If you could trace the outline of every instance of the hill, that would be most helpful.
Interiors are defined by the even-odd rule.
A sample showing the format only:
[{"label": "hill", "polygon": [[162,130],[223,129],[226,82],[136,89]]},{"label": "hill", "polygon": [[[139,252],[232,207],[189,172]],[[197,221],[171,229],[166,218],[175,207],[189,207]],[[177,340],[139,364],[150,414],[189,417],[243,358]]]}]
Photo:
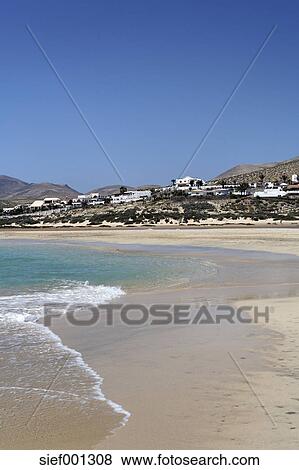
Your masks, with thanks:
[{"label": "hill", "polygon": [[29,201],[39,199],[43,199],[47,197],[56,197],[62,199],[66,199],[73,198],[77,197],[80,193],[67,185],[62,185],[50,183],[31,183],[33,184],[28,184],[25,188],[9,195],[4,199],[8,199],[18,201]]},{"label": "hill", "polygon": [[256,171],[262,170],[266,168],[270,168],[278,164],[274,162],[273,163],[255,164],[243,164],[237,165],[224,172],[220,174],[215,178],[213,179],[223,179],[228,178],[234,176],[238,176],[246,173],[247,174]]},{"label": "hill", "polygon": [[62,185],[50,183],[27,183],[23,188],[4,196],[0,196],[3,200],[24,201],[32,201],[38,199],[43,199],[47,197],[56,197],[62,199],[66,199],[73,198],[77,197],[80,193],[67,185]]},{"label": "hill", "polygon": [[281,181],[285,175],[290,181],[292,174],[299,174],[299,157],[293,157],[295,158],[275,163],[255,165],[239,165],[223,173],[212,181],[217,181],[224,180],[228,183],[259,182],[263,176],[264,181],[274,181],[278,180]]},{"label": "hill", "polygon": [[117,194],[120,192],[120,188],[123,186],[124,186],[128,189],[126,190],[134,190],[135,188],[130,186],[120,185],[113,185],[109,186],[106,186],[97,188],[90,191],[87,193],[98,193],[103,196],[114,195],[112,194]]},{"label": "hill", "polygon": [[157,189],[161,188],[161,185],[157,184],[146,184],[144,185],[139,186],[135,189],[142,190],[146,190]]},{"label": "hill", "polygon": [[25,189],[25,188],[29,186],[29,184],[23,181],[16,178],[11,177],[4,175],[0,175],[0,198],[4,198],[9,195]]},{"label": "hill", "polygon": [[[88,192],[91,193],[98,193],[103,196],[118,194],[122,185],[113,185],[109,186],[106,186],[97,188],[90,191]],[[138,189],[139,190],[144,190],[156,188],[160,188],[161,186],[157,184],[146,184],[148,185],[143,185],[135,187],[124,185],[123,186],[129,191]]]}]

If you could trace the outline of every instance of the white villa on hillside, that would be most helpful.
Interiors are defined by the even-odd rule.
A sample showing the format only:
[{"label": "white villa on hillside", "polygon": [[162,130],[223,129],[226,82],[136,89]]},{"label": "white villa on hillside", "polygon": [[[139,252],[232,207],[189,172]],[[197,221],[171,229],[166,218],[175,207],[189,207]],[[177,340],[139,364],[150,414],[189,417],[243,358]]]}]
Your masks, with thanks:
[{"label": "white villa on hillside", "polygon": [[99,193],[88,193],[90,194],[86,194],[78,195],[77,198],[78,201],[94,201],[100,199],[101,197]]},{"label": "white villa on hillside", "polygon": [[29,210],[34,211],[38,211],[46,209],[61,208],[64,204],[65,206],[65,201],[63,201],[59,198],[55,197],[48,197],[50,198],[45,198],[42,200],[36,200],[31,204],[28,206]]},{"label": "white villa on hillside", "polygon": [[89,206],[94,206],[101,205],[105,204],[105,197],[103,196],[99,193],[90,193],[86,194],[78,195],[76,199],[72,199],[72,205],[73,207],[77,207],[79,208],[86,205]]},{"label": "white villa on hillside", "polygon": [[29,207],[29,209],[34,210],[41,210],[45,204],[44,201],[45,200],[35,200]]},{"label": "white villa on hillside", "polygon": [[111,198],[111,202],[112,204],[116,204],[132,202],[150,198],[151,196],[151,191],[149,190],[137,190],[133,191],[127,191],[122,194],[116,195],[112,195]]},{"label": "white villa on hillside", "polygon": [[200,187],[205,184],[204,180],[203,179],[187,176],[186,177],[173,180],[173,185],[172,187],[177,190],[185,191],[189,191],[193,189],[196,189]]},{"label": "white villa on hillside", "polygon": [[288,193],[281,187],[277,187],[279,188],[264,188],[263,190],[259,191],[255,191],[253,195],[255,196],[253,197],[268,198],[272,198],[283,197],[287,195]]},{"label": "white villa on hillside", "polygon": [[61,204],[61,199],[56,197],[51,197],[53,198],[44,198],[44,204],[52,205]]},{"label": "white villa on hillside", "polygon": [[25,206],[19,205],[17,205],[13,207],[5,207],[2,209],[3,213],[8,214],[10,214],[20,209]]},{"label": "white villa on hillside", "polygon": [[233,188],[229,187],[224,187],[220,185],[209,185],[207,184],[196,188],[192,187],[189,193],[189,195],[194,197],[197,196],[205,196],[203,197],[212,196],[226,196],[233,192]]}]

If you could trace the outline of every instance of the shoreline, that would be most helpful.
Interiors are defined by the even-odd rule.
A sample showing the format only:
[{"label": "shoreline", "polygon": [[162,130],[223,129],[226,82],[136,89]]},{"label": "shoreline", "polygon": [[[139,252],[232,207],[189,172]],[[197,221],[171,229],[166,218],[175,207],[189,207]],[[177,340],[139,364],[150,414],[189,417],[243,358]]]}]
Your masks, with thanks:
[{"label": "shoreline", "polygon": [[[276,449],[297,448],[299,441],[296,431],[299,427],[299,404],[296,400],[297,395],[297,382],[290,375],[287,365],[279,360],[287,344],[290,356],[294,356],[299,344],[295,315],[299,297],[283,298],[253,300],[262,308],[266,305],[276,308],[270,324],[196,325],[129,328],[120,325],[108,330],[99,325],[87,329],[85,341],[81,336],[80,329],[71,329],[63,317],[55,325],[54,330],[66,344],[80,351],[88,364],[104,378],[102,386],[103,394],[120,404],[131,414],[127,424],[97,444],[96,449],[153,449],[159,447],[165,449],[215,449],[270,448]],[[178,289],[174,292],[156,290],[154,301],[162,304],[176,301],[182,304],[198,302],[198,293],[196,289],[182,291]],[[132,293],[124,296],[119,302],[150,304],[153,300],[153,293]],[[245,372],[256,392],[274,421],[274,425],[231,359],[231,354]],[[282,327],[280,315],[288,311],[288,328]],[[289,330],[292,334],[285,345],[285,336]],[[292,359],[293,365],[297,364],[296,359]],[[240,301],[232,304],[240,305]]]},{"label": "shoreline", "polygon": [[13,232],[38,231],[42,232],[53,231],[63,232],[74,231],[82,232],[91,231],[116,231],[120,230],[124,231],[141,230],[195,230],[218,229],[246,229],[250,228],[259,229],[273,228],[281,229],[290,228],[299,229],[299,221],[287,222],[267,222],[253,221],[245,223],[221,222],[212,224],[182,224],[142,224],[122,225],[118,224],[114,225],[92,225],[80,224],[42,225],[44,226],[36,225],[23,227],[11,226],[0,226],[0,232]]},{"label": "shoreline", "polygon": [[36,240],[83,241],[111,243],[117,245],[144,245],[150,247],[154,245],[178,247],[180,246],[225,248],[286,254],[299,256],[299,227],[288,228],[284,227],[246,227],[238,228],[234,227],[202,228],[182,228],[172,227],[171,229],[165,228],[142,228],[100,229],[94,228],[66,229],[26,229],[0,230],[0,240]]},{"label": "shoreline", "polygon": [[[298,428],[299,407],[287,393],[296,394],[296,383],[289,380],[288,372],[279,360],[283,343],[282,337],[285,333],[280,317],[281,311],[286,311],[296,339],[296,326],[295,307],[299,300],[297,285],[293,297],[283,297],[262,299],[263,286],[259,294],[256,286],[251,293],[250,285],[247,298],[261,307],[268,303],[279,311],[271,325],[262,325],[206,326],[147,328],[126,331],[116,328],[107,332],[96,326],[87,333],[88,343],[80,338],[80,332],[71,331],[63,320],[55,329],[65,342],[80,350],[90,365],[104,377],[103,390],[108,397],[124,406],[132,415],[125,426],[99,443],[97,449],[103,449],[204,448],[209,449],[276,448],[297,448],[299,442],[293,430]],[[161,287],[153,291],[131,292],[122,299],[125,303],[178,303],[183,304],[197,302],[203,296],[207,298],[214,295],[214,287],[210,286],[199,290],[194,287],[169,289]],[[270,410],[279,426],[273,425],[230,358],[229,353],[242,365],[260,397]],[[241,286],[231,285],[217,291],[218,298],[226,299],[237,296]],[[295,353],[296,349],[291,344],[290,349]],[[238,305],[236,298],[231,304]]]},{"label": "shoreline", "polygon": [[[228,325],[185,326],[126,328],[119,324],[114,328],[106,329],[99,325],[84,329],[70,327],[64,317],[56,321],[52,329],[67,347],[79,351],[88,365],[104,380],[101,388],[107,399],[119,404],[132,415],[126,425],[99,442],[95,448],[102,449],[204,448],[208,449],[277,448],[298,448],[299,442],[295,430],[299,428],[299,398],[296,394],[297,381],[296,372],[299,362],[297,354],[299,331],[295,313],[299,298],[296,277],[293,285],[280,286],[282,292],[272,299],[269,291],[268,298],[264,301],[265,285],[248,286],[248,295],[244,297],[244,285],[238,286],[236,282],[225,286],[185,287],[178,286],[171,289],[157,289],[141,292],[130,292],[119,300],[132,303],[172,303],[185,304],[215,297],[215,288],[218,300],[233,299],[236,305],[239,291],[242,298],[250,299],[262,308],[266,304],[274,305],[278,312],[270,325],[236,325],[232,328]],[[242,237],[238,229],[225,231],[206,231],[187,232],[181,230],[167,232],[149,231],[116,230],[103,233],[69,232],[53,231],[48,238],[44,231],[31,233],[29,239],[36,241],[58,240],[67,243],[71,241],[113,243],[122,252],[122,245],[126,243],[133,247],[138,243],[148,247],[149,255],[154,245],[170,247],[175,251],[182,246],[228,248],[238,256],[237,250],[245,250],[248,264],[253,249],[261,254],[258,262],[268,262],[264,256],[266,252],[297,255],[298,251],[297,231],[285,229],[276,234],[274,229],[259,230],[254,232],[242,228]],[[275,429],[229,356],[229,351],[236,358],[278,424]],[[19,237],[5,238],[0,230],[0,239],[13,240],[28,240],[28,232],[22,232]],[[285,288],[290,290],[291,297],[283,296]],[[254,257],[248,266],[256,266],[257,261]],[[288,350],[287,359],[280,360]],[[285,325],[283,315],[287,320]]]}]

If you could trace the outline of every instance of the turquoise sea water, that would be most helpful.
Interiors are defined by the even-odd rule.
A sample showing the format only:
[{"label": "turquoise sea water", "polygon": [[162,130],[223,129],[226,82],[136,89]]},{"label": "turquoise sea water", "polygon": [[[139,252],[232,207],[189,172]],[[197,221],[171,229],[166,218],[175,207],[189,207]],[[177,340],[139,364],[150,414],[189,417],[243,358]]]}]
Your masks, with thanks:
[{"label": "turquoise sea water", "polygon": [[87,283],[95,285],[120,286],[124,288],[145,287],[155,287],[183,281],[195,276],[205,278],[213,273],[213,265],[204,261],[178,258],[174,256],[150,255],[143,253],[105,252],[90,246],[67,245],[23,242],[0,242],[0,293],[27,291],[50,288],[64,285],[69,282]]},{"label": "turquoise sea water", "polygon": [[106,252],[89,245],[77,245],[53,243],[13,242],[2,241],[0,245],[0,318],[30,321],[35,321],[41,317],[43,305],[48,302],[91,303],[95,304],[109,301],[123,294],[129,289],[151,288],[188,283],[191,279],[204,280],[215,274],[215,267],[213,263],[202,260],[163,255],[150,255],[146,253]]}]

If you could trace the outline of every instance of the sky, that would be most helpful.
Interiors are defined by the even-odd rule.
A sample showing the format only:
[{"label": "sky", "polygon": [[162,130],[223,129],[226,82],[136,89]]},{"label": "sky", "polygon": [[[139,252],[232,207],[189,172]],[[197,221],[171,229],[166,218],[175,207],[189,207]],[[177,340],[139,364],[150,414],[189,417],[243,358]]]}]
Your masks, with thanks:
[{"label": "sky", "polygon": [[[126,185],[165,184],[180,175],[186,163],[218,114],[273,26],[278,26],[187,171],[192,176],[208,179],[237,164],[276,161],[290,158],[299,154],[298,126],[299,110],[299,30],[298,26],[299,6],[297,1],[165,0],[39,0],[16,1],[2,2],[0,20],[1,59],[0,90],[1,115],[0,138],[0,173],[31,182],[49,181],[69,185],[83,192],[102,186],[121,183],[118,172]],[[25,26],[30,27],[78,106],[81,116]],[[93,136],[83,120],[82,114],[95,132]],[[107,156],[112,159],[118,171],[112,168]]]}]

